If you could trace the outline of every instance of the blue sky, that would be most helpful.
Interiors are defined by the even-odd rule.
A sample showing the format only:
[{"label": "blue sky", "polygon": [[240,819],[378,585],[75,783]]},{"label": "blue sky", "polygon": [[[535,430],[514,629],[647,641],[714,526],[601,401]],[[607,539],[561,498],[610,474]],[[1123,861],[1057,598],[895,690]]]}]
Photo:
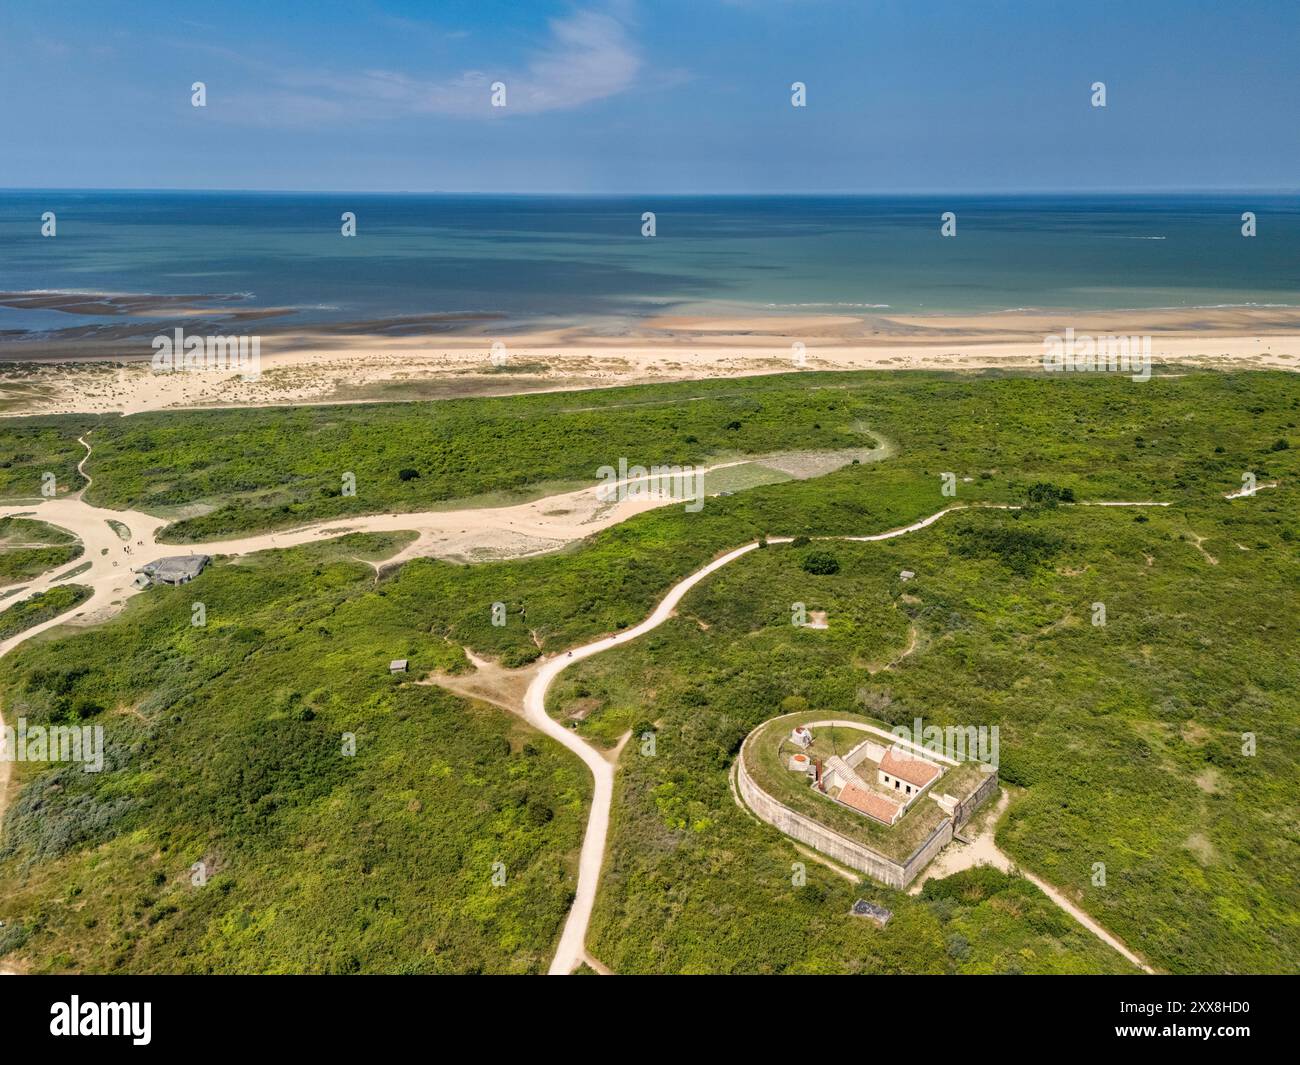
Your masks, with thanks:
[{"label": "blue sky", "polygon": [[[4,0],[0,19],[0,186],[501,192],[790,192],[1296,188],[1300,183],[1300,4],[1296,0],[1069,2],[1050,0],[660,0],[557,3],[486,0],[178,3],[173,0]],[[807,108],[789,106],[793,81],[807,84]],[[208,107],[189,104],[193,81],[207,83]],[[490,107],[490,84],[507,85],[507,108]],[[1090,85],[1105,81],[1108,107],[1090,106]]]}]

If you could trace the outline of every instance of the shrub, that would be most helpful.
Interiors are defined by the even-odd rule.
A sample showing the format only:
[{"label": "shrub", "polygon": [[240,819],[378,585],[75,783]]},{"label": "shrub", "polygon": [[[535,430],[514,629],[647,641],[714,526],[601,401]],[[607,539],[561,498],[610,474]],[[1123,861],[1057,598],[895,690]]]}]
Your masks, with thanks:
[{"label": "shrub", "polygon": [[1035,506],[1054,507],[1059,503],[1071,503],[1075,501],[1073,490],[1069,488],[1063,488],[1047,482],[1037,482],[1029,487],[1027,495],[1029,503]]},{"label": "shrub", "polygon": [[826,551],[810,551],[803,559],[801,564],[804,571],[816,575],[832,575],[838,573],[841,568],[837,558],[832,554]]},{"label": "shrub", "polygon": [[1036,565],[1054,556],[1062,547],[1064,542],[1061,537],[1037,529],[1020,527],[1013,524],[987,526],[968,525],[959,529],[957,553],[963,557],[988,558],[996,559],[1018,574],[1025,575]]}]

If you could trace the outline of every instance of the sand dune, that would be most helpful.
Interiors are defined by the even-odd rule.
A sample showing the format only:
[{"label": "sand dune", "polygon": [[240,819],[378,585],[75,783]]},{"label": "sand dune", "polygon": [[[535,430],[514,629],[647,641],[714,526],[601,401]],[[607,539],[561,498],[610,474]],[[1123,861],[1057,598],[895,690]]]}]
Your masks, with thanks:
[{"label": "sand dune", "polygon": [[[1224,307],[1090,312],[1036,310],[964,315],[660,315],[618,325],[551,328],[489,336],[482,329],[420,335],[332,332],[263,332],[261,374],[255,381],[227,372],[155,374],[147,363],[152,350],[143,341],[9,341],[0,344],[0,360],[18,360],[0,370],[0,401],[4,414],[139,411],[190,407],[283,405],[374,400],[390,401],[515,393],[804,370],[895,369],[968,370],[1041,368],[1045,337],[1072,328],[1078,333],[1152,336],[1152,361],[1167,368],[1300,369],[1300,307]],[[493,343],[504,344],[493,363]]]}]

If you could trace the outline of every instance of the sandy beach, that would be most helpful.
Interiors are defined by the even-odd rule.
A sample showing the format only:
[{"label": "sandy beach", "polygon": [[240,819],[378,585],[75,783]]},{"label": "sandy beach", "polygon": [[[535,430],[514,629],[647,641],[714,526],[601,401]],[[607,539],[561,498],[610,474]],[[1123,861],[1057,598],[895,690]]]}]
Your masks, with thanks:
[{"label": "sandy beach", "polygon": [[[1086,312],[1028,310],[966,315],[765,314],[739,309],[738,313],[666,314],[619,322],[490,332],[503,324],[486,318],[452,321],[436,316],[361,323],[312,332],[282,330],[263,322],[260,376],[253,380],[225,371],[155,373],[149,365],[151,349],[147,338],[95,337],[0,338],[0,413],[7,415],[160,410],[193,407],[278,405],[450,398],[799,371],[911,369],[954,371],[1041,369],[1045,337],[1073,328],[1076,334],[1151,336],[1152,363],[1167,373],[1195,369],[1300,369],[1300,307],[1224,307]],[[250,322],[228,320],[207,325],[211,332],[253,333]]]}]

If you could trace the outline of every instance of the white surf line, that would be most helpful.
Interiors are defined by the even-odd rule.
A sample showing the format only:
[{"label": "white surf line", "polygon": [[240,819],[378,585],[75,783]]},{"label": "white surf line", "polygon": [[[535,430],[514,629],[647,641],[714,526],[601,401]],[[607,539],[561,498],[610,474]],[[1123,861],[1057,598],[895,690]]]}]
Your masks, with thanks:
[{"label": "white surf line", "polygon": [[[548,971],[550,975],[570,975],[586,957],[586,938],[598,886],[607,838],[615,768],[597,749],[573,731],[551,718],[545,710],[545,695],[552,682],[569,665],[629,642],[657,627],[670,618],[683,596],[708,576],[761,545],[757,540],[719,557],[677,583],[644,621],[631,629],[557,655],[545,663],[527,687],[524,699],[525,718],[535,727],[577,754],[594,774],[592,807],[580,854],[578,883],[573,903],[563,929],[557,950]],[[907,526],[868,536],[824,536],[809,539],[873,542],[894,538],[927,528],[951,512],[975,508],[1020,509],[1016,504],[973,503],[952,505]],[[1119,506],[1167,506],[1167,503],[1114,501],[1094,505]],[[794,537],[766,537],[767,544],[790,543]]]}]

